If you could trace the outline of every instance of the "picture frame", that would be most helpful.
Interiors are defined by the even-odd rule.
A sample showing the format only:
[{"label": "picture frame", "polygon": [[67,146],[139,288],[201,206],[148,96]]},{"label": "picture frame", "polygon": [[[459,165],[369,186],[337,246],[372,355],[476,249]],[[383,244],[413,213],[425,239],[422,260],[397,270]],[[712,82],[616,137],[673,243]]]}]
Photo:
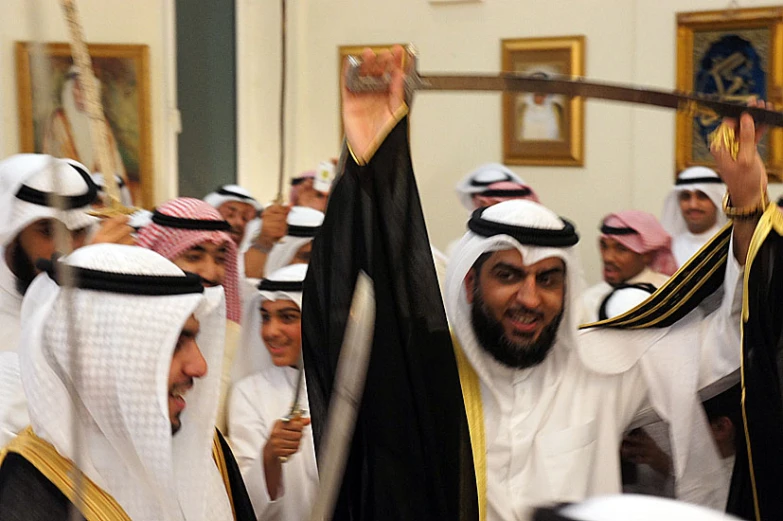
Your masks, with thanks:
[{"label": "picture frame", "polygon": [[[581,97],[567,98],[562,96],[531,93],[503,93],[502,101],[503,163],[511,165],[570,166],[578,167],[584,165],[584,102]],[[501,44],[501,57],[502,71],[532,74],[574,76],[583,76],[585,67],[584,51],[585,37],[581,35],[539,38],[502,39]]]},{"label": "picture frame", "polygon": [[[105,44],[90,44],[87,49],[92,59],[93,70],[101,85],[101,96],[110,137],[111,152],[119,161],[118,174],[122,176],[131,193],[135,205],[150,208],[154,203],[154,182],[150,106],[149,69],[149,49],[147,45]],[[75,79],[70,45],[66,43],[44,43],[43,48],[49,68],[46,72],[48,76],[43,83],[48,92],[33,84],[31,65],[32,42],[16,42],[15,46],[19,121],[20,147],[22,152],[49,153],[58,157],[69,157],[83,163],[91,172],[100,171],[100,166],[96,162],[97,155],[91,147],[79,86]]]},{"label": "picture frame", "polygon": [[[683,91],[722,95],[726,100],[745,104],[753,97],[769,100],[780,106],[783,87],[783,7],[769,7],[715,11],[685,12],[677,14],[677,88]],[[708,136],[720,123],[720,118],[710,113],[691,113],[680,111],[676,116],[675,175],[689,167],[699,165],[715,168],[715,163],[709,152]],[[783,170],[783,129],[772,129],[762,141],[759,148],[771,181],[781,182]]]},{"label": "picture frame", "polygon": [[338,96],[339,102],[338,114],[339,136],[341,144],[344,136],[344,130],[342,118],[342,88],[344,80],[343,71],[346,58],[350,56],[360,56],[362,52],[365,48],[370,48],[373,52],[378,53],[386,50],[390,50],[394,45],[399,45],[405,48],[407,44],[400,43],[396,44],[378,44],[356,45],[344,45],[338,46]]}]

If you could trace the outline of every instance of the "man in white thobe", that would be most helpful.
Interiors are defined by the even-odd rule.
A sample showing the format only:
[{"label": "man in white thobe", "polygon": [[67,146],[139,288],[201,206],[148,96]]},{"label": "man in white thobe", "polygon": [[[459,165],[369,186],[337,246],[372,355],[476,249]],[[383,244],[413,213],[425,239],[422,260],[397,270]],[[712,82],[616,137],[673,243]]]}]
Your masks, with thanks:
[{"label": "man in white thobe", "polygon": [[307,269],[307,264],[296,264],[281,268],[261,281],[256,297],[246,307],[243,343],[234,365],[234,375],[238,381],[233,387],[229,405],[229,437],[259,521],[297,521],[308,518],[317,491],[318,477],[312,433],[309,427],[309,418],[296,417],[281,421],[289,415],[298,382],[302,387],[298,405],[306,414],[308,403],[304,377],[299,383],[297,366],[301,353],[301,314],[302,286]]},{"label": "man in white thobe", "polygon": [[[755,146],[756,132],[752,119],[744,114],[740,130],[740,155],[735,161],[726,150],[713,151],[735,207],[749,212],[747,218],[735,222],[724,276],[723,299],[718,309],[708,316],[696,307],[670,327],[640,331],[592,330],[578,335],[576,327],[581,292],[579,263],[574,247],[579,239],[572,226],[547,209],[530,201],[508,201],[475,213],[449,265],[445,306],[458,346],[458,363],[471,434],[480,508],[488,521],[529,519],[531,507],[550,502],[575,501],[591,495],[620,492],[618,449],[621,435],[635,418],[650,406],[670,424],[678,497],[717,507],[715,485],[701,479],[719,465],[714,446],[700,444],[710,437],[696,391],[720,380],[739,368],[740,261],[744,263],[762,205],[767,176]],[[396,132],[409,110],[403,98],[402,48],[377,56],[365,51],[362,73],[378,76],[389,73],[392,83],[387,95],[353,93],[343,98],[344,122],[350,150],[358,165],[368,164],[391,131]]]},{"label": "man in white thobe", "polygon": [[665,199],[661,220],[661,224],[672,237],[672,249],[679,268],[725,225],[727,220],[721,211],[723,196],[726,192],[726,186],[716,172],[706,167],[691,167],[680,173],[675,185]]},{"label": "man in white thobe", "polygon": [[649,284],[653,290],[661,287],[676,270],[676,262],[671,251],[671,238],[651,213],[634,210],[627,210],[607,215],[603,220],[600,228],[599,247],[603,266],[602,281],[586,290],[582,298],[584,309],[582,321],[587,323],[607,318],[601,315],[600,311],[605,298],[618,286],[634,284]]}]

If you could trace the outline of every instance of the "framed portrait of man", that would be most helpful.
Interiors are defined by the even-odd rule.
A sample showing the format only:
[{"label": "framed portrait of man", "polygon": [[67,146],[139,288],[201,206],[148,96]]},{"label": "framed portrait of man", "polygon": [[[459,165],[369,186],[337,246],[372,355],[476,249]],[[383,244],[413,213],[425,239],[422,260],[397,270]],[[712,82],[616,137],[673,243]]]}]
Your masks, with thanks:
[{"label": "framed portrait of man", "polygon": [[[504,163],[515,165],[583,166],[583,139],[584,121],[583,100],[579,98],[569,98],[558,95],[531,92],[527,93],[507,93],[503,95],[502,104],[503,145]],[[501,40],[502,71],[522,74],[544,78],[559,76],[582,76],[584,72],[584,36],[566,36],[562,37],[511,39]]]},{"label": "framed portrait of man", "polygon": [[[677,13],[677,89],[715,95],[727,101],[745,104],[752,99],[767,99],[780,107],[783,82],[783,50],[780,44],[783,38],[783,8],[779,7]],[[721,119],[714,114],[706,111],[694,113],[681,112],[677,114],[676,133],[676,173],[688,167],[698,165],[714,167],[714,162],[709,151],[709,135],[721,124]],[[783,129],[772,129],[761,144],[760,151],[771,178],[780,182],[783,169]]]},{"label": "framed portrait of man", "polygon": [[[93,147],[89,129],[89,121],[78,69],[74,64],[69,43],[43,43],[44,67],[33,71],[32,62],[33,43],[27,42],[16,42],[17,91],[19,112],[20,144],[22,152],[44,153],[73,159],[82,163],[92,172],[107,175],[107,168],[99,164],[97,151]],[[88,46],[94,72],[99,81],[100,95],[106,121],[111,168],[129,189],[134,205],[150,208],[154,200],[152,162],[149,87],[149,54],[147,45],[92,44]]]}]

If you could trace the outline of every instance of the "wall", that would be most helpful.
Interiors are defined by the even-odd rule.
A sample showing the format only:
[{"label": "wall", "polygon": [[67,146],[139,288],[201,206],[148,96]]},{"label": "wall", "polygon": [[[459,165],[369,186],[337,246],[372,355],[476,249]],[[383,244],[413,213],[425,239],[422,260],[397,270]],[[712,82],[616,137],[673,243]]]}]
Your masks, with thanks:
[{"label": "wall", "polygon": [[[174,76],[172,70],[174,57],[172,41],[173,31],[173,0],[79,0],[78,4],[87,41],[93,43],[145,44],[150,46],[150,66],[151,110],[154,169],[156,180],[155,190],[157,203],[176,195],[176,142],[171,140],[176,130],[177,120],[175,92],[170,89]],[[68,41],[68,33],[59,2],[55,0],[2,0],[2,15],[0,19],[0,79],[0,158],[19,151],[18,121],[14,48],[14,42],[27,40]]]},{"label": "wall", "polygon": [[[339,140],[337,70],[337,46],[351,44],[413,42],[420,50],[420,70],[438,72],[497,72],[500,68],[500,39],[505,38],[585,34],[586,38],[586,75],[592,79],[673,88],[675,82],[676,12],[724,8],[725,1],[701,0],[554,0],[547,2],[521,2],[517,0],[485,0],[479,3],[434,5],[424,0],[317,0],[289,2],[290,51],[300,63],[290,66],[289,117],[287,177],[337,153]],[[521,177],[533,185],[547,205],[576,222],[582,236],[581,251],[587,278],[591,283],[601,278],[596,244],[598,220],[607,212],[634,207],[658,214],[671,183],[674,166],[674,113],[667,110],[636,108],[609,102],[587,101],[586,108],[584,168],[514,167]],[[421,93],[413,106],[411,140],[415,167],[432,242],[441,249],[463,233],[467,212],[458,204],[452,188],[464,174],[480,163],[501,160],[500,97],[492,94],[455,94]],[[256,14],[257,30],[271,46],[261,45],[257,33],[249,63],[240,61],[239,71],[255,70],[253,91],[244,92],[260,107],[253,111],[252,129],[240,126],[239,141],[240,157],[239,180],[267,198],[276,191],[277,126],[265,118],[276,117],[278,70],[272,65],[278,52],[278,2],[246,2],[246,9]],[[744,0],[740,7],[764,6],[770,2]],[[774,196],[782,192],[779,184],[770,191]],[[245,111],[240,90],[240,119]]]},{"label": "wall", "polygon": [[179,195],[200,198],[222,184],[234,183],[236,179],[236,133],[237,129],[235,27],[235,0],[212,0],[195,5],[191,0],[176,0],[177,74],[177,97],[182,120],[182,131],[179,135],[178,146]]}]

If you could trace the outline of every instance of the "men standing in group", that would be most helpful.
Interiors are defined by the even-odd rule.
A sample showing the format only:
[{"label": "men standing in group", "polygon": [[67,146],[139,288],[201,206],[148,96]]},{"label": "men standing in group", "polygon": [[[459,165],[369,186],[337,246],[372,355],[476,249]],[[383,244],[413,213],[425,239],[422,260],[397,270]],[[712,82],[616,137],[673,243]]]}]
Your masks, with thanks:
[{"label": "men standing in group", "polygon": [[246,267],[246,275],[249,281],[257,282],[267,274],[274,272],[283,267],[295,263],[308,263],[313,240],[321,226],[324,216],[323,212],[307,207],[294,206],[288,210],[285,229],[285,235],[275,242],[268,255],[256,249],[256,262]]},{"label": "men standing in group", "polygon": [[[24,396],[18,374],[18,361],[16,356],[20,327],[20,315],[23,296],[39,271],[35,263],[40,259],[49,260],[57,249],[55,234],[56,228],[63,225],[67,230],[71,248],[77,248],[88,242],[103,242],[132,243],[131,230],[126,224],[128,218],[118,217],[104,221],[92,237],[87,237],[97,220],[87,214],[97,196],[97,188],[84,166],[71,160],[65,160],[39,154],[17,154],[0,162],[0,332],[0,352],[6,352],[0,361],[0,393],[4,394],[0,402],[0,443],[5,442],[27,424]],[[61,213],[53,206],[49,196],[55,193],[64,195],[64,204],[69,209]]]},{"label": "men standing in group", "polygon": [[675,185],[665,200],[661,221],[664,228],[672,237],[672,249],[679,268],[702,247],[727,221],[721,210],[723,197],[726,192],[726,186],[716,172],[709,168],[697,166],[689,168],[680,173]]},{"label": "men standing in group", "polygon": [[324,212],[327,204],[329,194],[334,177],[335,160],[326,160],[321,162],[316,170],[304,172],[297,177],[292,179],[288,205],[276,204],[271,204],[265,208],[261,219],[250,236],[248,246],[244,255],[245,269],[246,276],[252,279],[259,279],[269,272],[266,267],[267,259],[275,245],[287,235],[287,220],[291,209],[298,206]]},{"label": "men standing in group", "polygon": [[676,263],[671,250],[671,238],[662,227],[654,216],[646,212],[630,210],[610,214],[603,219],[600,229],[599,246],[603,267],[603,281],[586,290],[583,297],[584,314],[581,322],[594,322],[608,317],[601,315],[600,310],[603,300],[616,287],[629,284],[650,284],[655,289],[661,287],[676,270]]},{"label": "men standing in group", "polygon": [[157,208],[152,216],[152,222],[140,230],[137,244],[161,254],[183,270],[198,275],[204,287],[210,292],[224,290],[226,304],[225,343],[217,423],[218,428],[225,432],[226,423],[225,402],[230,382],[230,369],[241,335],[240,323],[242,314],[240,281],[237,264],[237,247],[228,233],[232,227],[214,208],[204,201],[182,197],[170,201]]},{"label": "men standing in group", "polygon": [[[713,150],[735,208],[746,215],[711,245],[720,260],[673,283],[673,291],[697,280],[724,283],[722,306],[710,316],[703,316],[696,298],[671,300],[672,295],[662,295],[658,315],[635,318],[643,328],[655,317],[669,328],[620,331],[597,329],[578,335],[580,268],[574,245],[579,241],[573,226],[549,210],[531,201],[507,201],[475,213],[461,242],[450,261],[445,305],[454,334],[457,363],[471,438],[479,509],[489,521],[526,519],[533,505],[555,501],[574,501],[595,494],[620,492],[619,449],[621,436],[637,414],[649,404],[671,423],[678,497],[715,506],[715,486],[703,474],[719,467],[714,447],[699,444],[710,437],[696,392],[739,368],[740,273],[764,202],[767,176],[754,144],[760,136],[747,113],[740,120],[739,156],[735,161],[728,150]],[[402,48],[377,56],[368,49],[363,52],[361,73],[392,78],[387,94],[343,92],[344,125],[351,156],[337,186],[313,255],[304,293],[303,347],[305,363],[319,371],[307,373],[314,429],[317,434],[332,387],[331,380],[349,300],[340,284],[354,279],[359,268],[368,272],[383,292],[375,306],[397,311],[397,319],[379,311],[367,382],[375,391],[366,390],[358,425],[382,433],[386,417],[372,413],[385,393],[398,399],[397,407],[404,409],[402,385],[383,376],[375,362],[390,372],[392,352],[402,353],[410,385],[416,384],[417,356],[432,356],[444,340],[433,279],[434,275],[409,157]],[[453,411],[450,422],[437,412],[452,406],[449,397],[426,385],[416,427],[423,429],[433,417],[442,423],[443,452],[428,454],[401,432],[413,462],[427,457],[427,466],[444,465],[441,479],[460,484],[465,474],[437,458],[449,455],[454,466],[466,463],[445,449],[458,449],[459,411]],[[382,478],[366,471],[361,458],[392,458],[395,440],[385,439],[383,446],[369,436],[355,436],[351,456],[356,474],[348,474],[338,507],[341,513],[380,510],[361,496],[363,490],[383,487],[383,483],[365,484],[358,479]],[[386,491],[400,502],[411,496],[409,511],[416,511],[418,503],[431,504],[423,495],[432,488],[418,481],[401,490]],[[442,360],[440,365],[427,364],[430,381],[450,373],[453,363]],[[408,237],[403,254],[396,253],[402,236]],[[400,335],[392,335],[388,321],[395,321]],[[417,335],[427,340],[427,346],[415,346]],[[407,309],[412,292],[420,303]],[[440,382],[438,390],[453,390]]]},{"label": "men standing in group", "polygon": [[250,222],[256,219],[263,206],[245,189],[237,185],[224,185],[204,197],[204,201],[214,207],[231,226],[229,232],[237,247],[241,248],[246,235],[246,228]]},{"label": "men standing in group", "polygon": [[[123,520],[135,519],[208,520],[255,519],[241,479],[228,449],[215,438],[214,422],[218,397],[219,375],[207,369],[220,363],[224,307],[205,300],[202,283],[156,253],[137,247],[107,244],[84,247],[52,265],[31,287],[24,304],[21,360],[22,380],[28,399],[31,425],[0,452],[0,512],[14,520],[66,520],[73,507],[88,519]],[[74,272],[76,286],[68,293],[61,291],[63,262]]]},{"label": "men standing in group", "polygon": [[[298,521],[309,518],[318,484],[318,477],[312,433],[309,427],[310,419],[304,416],[309,409],[305,382],[298,379],[301,353],[301,311],[302,287],[307,269],[306,263],[282,267],[262,280],[255,296],[246,307],[242,347],[234,366],[234,377],[237,381],[232,390],[229,408],[230,441],[249,491],[259,521]],[[302,386],[298,405],[299,415],[290,416],[297,385]]]}]

